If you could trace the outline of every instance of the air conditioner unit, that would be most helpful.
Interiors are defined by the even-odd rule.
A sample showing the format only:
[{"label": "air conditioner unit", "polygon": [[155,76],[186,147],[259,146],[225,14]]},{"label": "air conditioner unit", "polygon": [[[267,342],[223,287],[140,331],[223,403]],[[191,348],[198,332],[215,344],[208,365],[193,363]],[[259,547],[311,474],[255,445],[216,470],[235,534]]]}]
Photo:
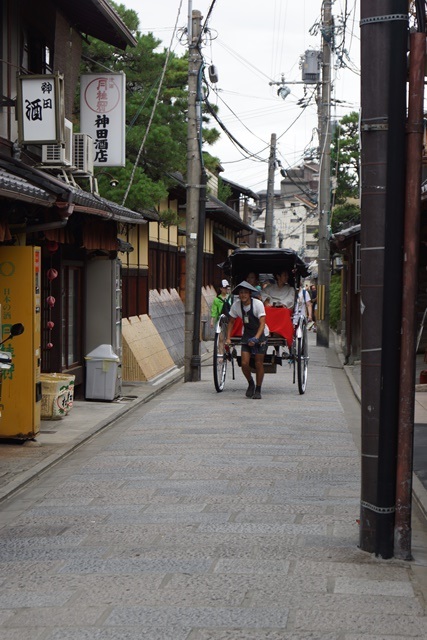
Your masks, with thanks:
[{"label": "air conditioner unit", "polygon": [[73,144],[73,126],[71,121],[64,119],[64,133],[65,143],[64,145],[58,144],[50,144],[42,145],[42,163],[46,165],[55,166],[71,166],[73,159],[73,152],[72,148]]},{"label": "air conditioner unit", "polygon": [[92,137],[87,134],[81,133],[75,133],[73,136],[73,148],[74,164],[77,173],[88,174],[93,174],[93,166],[94,146]]}]

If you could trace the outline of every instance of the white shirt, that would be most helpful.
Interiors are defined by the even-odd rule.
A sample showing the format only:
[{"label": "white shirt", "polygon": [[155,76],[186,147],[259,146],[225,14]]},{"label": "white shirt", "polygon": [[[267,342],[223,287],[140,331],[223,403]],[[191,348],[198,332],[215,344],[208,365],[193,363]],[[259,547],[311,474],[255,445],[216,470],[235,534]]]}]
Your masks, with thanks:
[{"label": "white shirt", "polygon": [[286,284],[280,287],[276,284],[269,285],[263,290],[262,295],[264,301],[270,299],[270,304],[278,303],[290,309],[292,309],[294,305],[295,289],[288,284]]},{"label": "white shirt", "polygon": [[[264,304],[256,298],[252,298],[252,310],[255,317],[259,318],[266,315]],[[242,318],[242,304],[239,298],[237,301],[233,302],[230,311],[230,316],[234,318],[238,317]],[[248,312],[251,307],[250,303],[249,305],[243,305],[243,311]],[[265,326],[264,333],[265,337],[269,335],[269,330],[266,324]]]},{"label": "white shirt", "polygon": [[311,298],[309,292],[301,288],[298,292],[294,310],[293,321],[294,324],[297,324],[300,317],[307,317],[307,302],[311,302]]}]

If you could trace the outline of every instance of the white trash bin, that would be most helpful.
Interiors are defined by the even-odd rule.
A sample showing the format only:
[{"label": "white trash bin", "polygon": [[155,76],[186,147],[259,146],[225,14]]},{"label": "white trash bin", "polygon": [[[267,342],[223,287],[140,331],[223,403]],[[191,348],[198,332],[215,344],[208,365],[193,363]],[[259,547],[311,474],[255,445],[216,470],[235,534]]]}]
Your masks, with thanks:
[{"label": "white trash bin", "polygon": [[119,394],[118,376],[119,368],[119,358],[114,352],[111,345],[104,344],[99,346],[85,356],[86,364],[86,386],[85,395],[86,399],[103,400],[113,401]]}]

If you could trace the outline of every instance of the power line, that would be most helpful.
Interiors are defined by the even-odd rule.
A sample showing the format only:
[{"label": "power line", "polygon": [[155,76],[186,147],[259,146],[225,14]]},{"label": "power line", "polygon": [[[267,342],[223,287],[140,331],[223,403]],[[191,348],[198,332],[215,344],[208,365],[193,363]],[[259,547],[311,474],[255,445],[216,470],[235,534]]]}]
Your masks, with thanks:
[{"label": "power line", "polygon": [[[204,100],[205,104],[209,112],[216,121],[221,128],[226,134],[231,141],[237,146],[239,150],[243,151],[249,156],[253,158],[254,157],[258,160],[264,162],[268,161],[259,157],[258,154],[259,152],[255,154],[252,153],[234,137],[224,124],[215,111],[212,106],[207,99]],[[262,148],[261,152],[264,150]]]},{"label": "power line", "polygon": [[205,20],[201,29],[200,35],[196,44],[197,47],[200,43],[202,35],[207,29],[207,24],[208,22],[214,7],[216,0],[212,0],[212,2],[210,6]]},{"label": "power line", "polygon": [[137,167],[152,123],[159,99],[165,76],[175,34],[182,6],[183,0],[180,0],[180,2],[176,19],[174,30],[167,53],[162,73],[157,92],[148,124],[134,163],[129,181],[129,183],[124,195],[122,202],[122,206],[124,206],[133,183]]},{"label": "power line", "polygon": [[259,139],[261,142],[265,143],[265,141],[254,133],[254,132],[250,130],[233,110],[218,94],[216,91],[215,93],[217,96],[221,101],[229,110],[242,125],[245,129],[255,137]]}]

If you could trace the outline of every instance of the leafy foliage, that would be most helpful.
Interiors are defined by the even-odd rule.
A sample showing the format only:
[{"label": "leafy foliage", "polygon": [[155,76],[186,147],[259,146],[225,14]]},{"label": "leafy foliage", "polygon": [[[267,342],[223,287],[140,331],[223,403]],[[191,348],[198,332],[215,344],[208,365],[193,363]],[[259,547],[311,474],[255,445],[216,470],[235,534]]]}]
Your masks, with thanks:
[{"label": "leafy foliage", "polygon": [[359,193],[359,166],[360,156],[359,133],[359,117],[357,112],[352,112],[341,119],[334,131],[331,149],[331,168],[336,180],[336,186],[334,194],[334,204],[331,219],[331,232],[335,233],[343,228],[351,226],[360,222],[360,208],[354,201],[358,199]]},{"label": "leafy foliage", "polygon": [[360,152],[358,125],[359,117],[357,112],[352,112],[341,119],[335,129],[333,135],[331,149],[331,166],[332,174],[336,176],[337,183],[336,187],[334,200],[337,205],[345,203],[348,198],[357,198],[359,194],[359,182],[360,174],[359,170]]},{"label": "leafy foliage", "polygon": [[329,312],[329,321],[331,329],[337,330],[341,316],[341,274],[336,274],[331,276],[330,289]]},{"label": "leafy foliage", "polygon": [[180,218],[179,214],[175,211],[171,209],[167,209],[160,212],[159,217],[160,215],[160,222],[163,227],[167,228],[173,225],[178,226],[180,222]]},{"label": "leafy foliage", "polygon": [[218,180],[218,198],[223,202],[227,202],[227,199],[231,197],[232,195],[232,191],[229,185],[225,184],[224,183],[220,176]]},{"label": "leafy foliage", "polygon": [[[137,40],[137,46],[123,51],[94,39],[83,45],[81,73],[99,72],[105,70],[116,72],[123,71],[126,75],[126,166],[122,168],[111,168],[120,184],[114,189],[109,186],[109,180],[100,178],[99,185],[102,196],[117,202],[121,202],[130,179],[132,170],[145,135],[146,139],[125,205],[137,211],[144,207],[157,206],[160,199],[167,195],[167,188],[173,184],[170,174],[174,172],[186,173],[187,153],[187,98],[188,56],[178,57],[171,51],[159,99],[148,134],[146,134],[167,54],[166,49],[160,50],[161,42],[151,34],[143,35],[138,31],[139,20],[136,12],[121,5],[111,3]],[[219,135],[215,129],[208,130],[207,126],[204,130],[208,143],[215,141]]]},{"label": "leafy foliage", "polygon": [[331,233],[333,234],[339,232],[342,228],[347,228],[356,224],[360,223],[360,208],[358,205],[350,203],[346,203],[336,207],[332,210],[331,225]]}]

